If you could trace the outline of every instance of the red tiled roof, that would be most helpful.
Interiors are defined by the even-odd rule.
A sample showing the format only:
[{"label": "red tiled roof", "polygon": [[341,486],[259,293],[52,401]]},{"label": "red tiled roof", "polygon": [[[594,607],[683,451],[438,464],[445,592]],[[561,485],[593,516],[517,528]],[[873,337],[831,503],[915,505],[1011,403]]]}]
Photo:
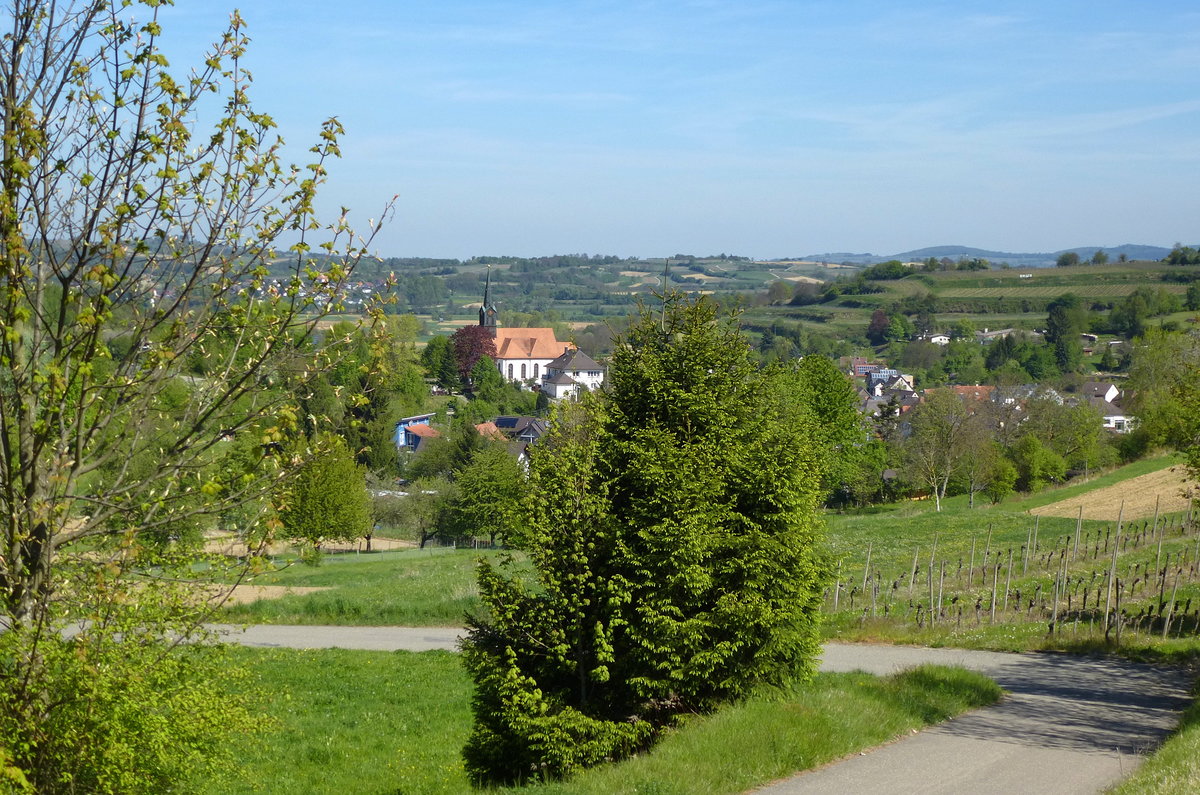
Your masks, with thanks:
[{"label": "red tiled roof", "polygon": [[421,438],[435,438],[441,436],[440,432],[427,424],[422,423],[406,426],[405,431]]},{"label": "red tiled roof", "polygon": [[495,422],[489,421],[488,422],[480,423],[475,426],[480,435],[486,438],[501,441],[507,441],[507,438],[502,431],[500,431]]},{"label": "red tiled roof", "polygon": [[553,328],[518,328],[496,328],[495,345],[498,359],[552,359],[561,355],[565,348],[574,348],[572,344],[556,340]]}]

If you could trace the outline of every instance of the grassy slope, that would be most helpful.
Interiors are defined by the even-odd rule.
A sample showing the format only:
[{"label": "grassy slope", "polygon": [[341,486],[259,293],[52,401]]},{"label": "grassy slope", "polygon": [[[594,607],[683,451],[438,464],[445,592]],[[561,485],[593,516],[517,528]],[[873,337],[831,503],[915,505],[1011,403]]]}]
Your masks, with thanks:
[{"label": "grassy slope", "polygon": [[[461,625],[464,614],[479,607],[474,570],[477,559],[498,553],[439,549],[328,558],[320,567],[296,565],[254,578],[253,584],[328,587],[329,591],[287,596],[228,608],[223,620],[250,623],[448,626]],[[972,539],[976,542],[977,562],[981,562],[989,525],[992,530],[992,550],[1025,544],[1033,520],[1024,511],[1173,464],[1173,457],[1157,457],[1126,466],[1080,484],[1050,490],[992,507],[979,500],[975,509],[968,508],[965,496],[948,499],[939,514],[928,501],[883,506],[856,513],[829,516],[829,549],[835,561],[841,561],[841,576],[845,580],[861,574],[867,547],[871,546],[873,567],[893,577],[910,566],[916,550],[927,560],[936,534],[939,559],[969,558]],[[1038,523],[1042,543],[1074,531],[1074,519],[1043,517]]]},{"label": "grassy slope", "polygon": [[[943,500],[941,513],[936,511],[931,500],[891,504],[843,514],[832,514],[827,517],[829,544],[835,560],[842,560],[846,573],[863,568],[867,546],[871,545],[873,567],[904,569],[911,565],[914,552],[920,549],[927,560],[936,535],[939,558],[969,557],[972,541],[976,542],[977,562],[982,559],[989,527],[992,532],[992,550],[1025,544],[1034,521],[1025,511],[1167,467],[1179,461],[1176,456],[1159,456],[1127,465],[1080,483],[1074,483],[1029,495],[1019,495],[993,507],[977,494],[975,509],[970,508],[964,495]],[[1038,522],[1039,538],[1044,542],[1054,537],[1074,533],[1075,519],[1043,516]],[[1104,526],[1103,522],[1085,522],[1085,526]]]},{"label": "grassy slope", "polygon": [[[1176,456],[1161,456],[1122,467],[1083,482],[1013,499],[999,506],[968,507],[965,496],[943,501],[943,512],[937,513],[929,502],[883,506],[863,513],[829,517],[830,544],[841,580],[848,588],[860,582],[869,544],[873,570],[880,571],[886,582],[899,577],[903,596],[915,552],[923,575],[937,537],[937,559],[949,562],[948,577],[958,561],[968,566],[974,542],[976,566],[981,566],[990,527],[992,552],[1004,556],[1013,548],[1015,561],[1020,561],[1020,547],[1027,543],[1034,521],[1025,511],[1155,471],[1178,462]],[[968,620],[961,626],[949,622],[919,628],[913,621],[861,618],[861,600],[857,612],[844,609],[827,620],[823,628],[827,637],[860,642],[893,642],[1014,651],[1051,648],[1058,649],[1102,650],[1088,634],[1089,626],[1064,625],[1062,634],[1050,637],[1043,622],[992,624],[985,619],[976,626],[968,606]],[[1124,654],[1160,659],[1186,659],[1195,655],[1196,643],[1189,638],[1160,641],[1155,638],[1125,636]],[[1039,547],[1052,548],[1060,538],[1074,534],[1075,519],[1044,517],[1038,520]],[[1050,588],[1050,574],[1031,565],[1028,577],[1014,577],[1013,588],[1030,591],[1035,583]],[[1153,547],[1121,556],[1123,569],[1139,561],[1156,559]],[[1111,526],[1112,522],[1084,521],[1084,532]],[[1175,552],[1186,542],[1175,540],[1164,543],[1164,552]],[[977,594],[988,600],[991,582],[979,584]],[[1193,594],[1185,587],[1178,594],[1182,601]],[[919,600],[927,593],[919,587],[912,597]]]},{"label": "grassy slope", "polygon": [[[403,653],[237,649],[235,655],[257,675],[260,687],[273,694],[265,708],[278,723],[275,732],[242,750],[243,773],[240,779],[208,782],[211,793],[458,793],[470,791],[458,753],[470,729],[470,684],[455,655],[443,652]],[[736,705],[707,718],[695,719],[669,735],[654,751],[631,761],[587,772],[570,783],[535,787],[521,791],[567,793],[732,793],[842,756],[999,698],[999,689],[990,680],[962,670],[928,667],[882,680],[862,674],[821,674],[814,683]]]},{"label": "grassy slope", "polygon": [[327,591],[286,596],[227,608],[221,620],[249,623],[441,626],[461,626],[465,614],[479,605],[475,576],[476,563],[482,557],[493,557],[498,553],[485,551],[434,549],[327,558],[320,566],[293,565],[279,571],[257,576],[250,582],[257,585],[277,585],[331,588]]}]

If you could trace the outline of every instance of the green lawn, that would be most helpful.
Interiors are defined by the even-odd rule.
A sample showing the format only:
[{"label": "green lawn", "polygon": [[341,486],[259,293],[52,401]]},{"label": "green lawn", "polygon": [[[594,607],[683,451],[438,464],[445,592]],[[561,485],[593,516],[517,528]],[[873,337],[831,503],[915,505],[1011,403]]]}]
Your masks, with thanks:
[{"label": "green lawn", "polygon": [[[268,693],[263,707],[275,722],[275,730],[240,751],[241,775],[209,782],[205,791],[212,793],[379,793],[469,793],[459,751],[470,729],[470,683],[455,655],[446,652],[394,653],[337,650],[307,651],[238,648],[232,656],[252,671],[258,688]],[[861,674],[822,674],[810,685],[799,685],[736,705],[708,717],[694,719],[671,733],[651,752],[623,763],[588,771],[571,782],[510,790],[542,793],[733,793],[886,741],[971,708],[995,702],[1001,691],[992,681],[961,669],[925,667],[884,679]]]},{"label": "green lawn", "polygon": [[496,557],[497,552],[439,548],[359,555],[329,556],[316,567],[296,562],[281,570],[254,577],[248,584],[330,588],[331,590],[284,596],[226,608],[220,620],[238,623],[446,626],[461,626],[465,614],[476,609],[479,604],[475,575],[476,562],[482,557]]}]

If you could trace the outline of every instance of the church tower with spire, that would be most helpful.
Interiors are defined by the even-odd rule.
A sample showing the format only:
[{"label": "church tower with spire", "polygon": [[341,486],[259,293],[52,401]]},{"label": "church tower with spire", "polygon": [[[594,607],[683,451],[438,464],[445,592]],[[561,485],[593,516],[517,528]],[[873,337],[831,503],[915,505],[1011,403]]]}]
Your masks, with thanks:
[{"label": "church tower with spire", "polygon": [[479,325],[488,328],[494,338],[498,327],[498,312],[495,305],[490,296],[490,275],[491,267],[489,264],[486,278],[484,295],[482,304],[479,311]]}]

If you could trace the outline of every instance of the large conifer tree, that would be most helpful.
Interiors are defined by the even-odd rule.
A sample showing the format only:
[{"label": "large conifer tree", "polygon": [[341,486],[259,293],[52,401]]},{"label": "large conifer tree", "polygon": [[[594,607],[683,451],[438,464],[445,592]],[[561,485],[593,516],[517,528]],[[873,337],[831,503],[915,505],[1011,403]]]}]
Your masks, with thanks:
[{"label": "large conifer tree", "polygon": [[708,300],[669,295],[661,313],[645,310],[613,353],[608,392],[557,414],[553,432],[533,457],[526,514],[532,580],[482,564],[481,591],[491,614],[475,622],[465,643],[466,662],[476,680],[475,729],[463,754],[476,781],[517,780],[534,775],[564,776],[579,767],[623,756],[646,744],[679,713],[710,710],[723,701],[743,697],[757,686],[811,673],[818,646],[816,625],[822,572],[816,556],[820,475],[807,418],[785,408],[784,387],[772,372],[756,370],[743,334]]}]

